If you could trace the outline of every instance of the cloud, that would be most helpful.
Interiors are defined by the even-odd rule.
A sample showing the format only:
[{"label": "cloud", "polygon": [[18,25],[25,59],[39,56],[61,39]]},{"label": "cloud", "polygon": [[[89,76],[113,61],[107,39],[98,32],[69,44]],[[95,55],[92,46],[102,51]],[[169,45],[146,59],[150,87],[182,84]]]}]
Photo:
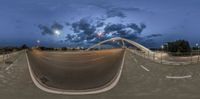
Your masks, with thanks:
[{"label": "cloud", "polygon": [[156,34],[152,34],[145,36],[141,37],[137,39],[139,42],[147,47],[156,47],[157,42],[155,42],[155,38],[163,36],[163,35],[158,33]]},{"label": "cloud", "polygon": [[70,26],[71,24],[68,22],[65,23],[66,26]]},{"label": "cloud", "polygon": [[137,34],[138,33],[141,33],[143,30],[144,28],[145,30],[146,26],[144,23],[141,23],[139,27],[137,24],[133,23],[129,24],[128,23],[128,27],[129,27],[135,30]]},{"label": "cloud", "polygon": [[97,21],[96,26],[96,27],[100,27],[104,26],[105,23],[101,21]]},{"label": "cloud", "polygon": [[124,11],[128,11],[141,12],[146,11],[140,8],[133,7],[129,8],[117,7],[114,9]]},{"label": "cloud", "polygon": [[125,18],[126,16],[122,11],[114,9],[110,9],[112,10],[109,10],[106,12],[107,18],[116,17]]},{"label": "cloud", "polygon": [[80,21],[72,23],[72,27],[74,32],[76,33],[80,33],[81,32],[87,35],[89,35],[93,33],[93,31],[94,33],[96,29],[95,26],[94,26],[90,24],[90,20],[89,20],[86,18],[82,18]]},{"label": "cloud", "polygon": [[120,32],[123,28],[127,27],[125,25],[121,24],[110,24],[106,25],[106,27],[104,29],[106,33],[113,32],[113,31]]},{"label": "cloud", "polygon": [[113,5],[107,4],[103,3],[105,4],[99,3],[93,3],[89,5],[95,6],[102,9],[109,10],[113,9],[117,10],[126,11],[130,11],[139,12],[143,12],[146,10],[136,7],[121,7],[117,6],[119,7]]},{"label": "cloud", "polygon": [[105,33],[107,34],[111,34],[110,37],[120,37],[127,38],[133,40],[137,39],[140,35],[144,28],[144,27],[138,25],[134,23],[130,23],[132,24],[108,24],[104,29]]},{"label": "cloud", "polygon": [[69,34],[65,37],[67,39],[64,41],[69,42],[76,43],[80,43],[84,41],[85,39],[86,41],[87,42],[88,42],[94,38],[95,38],[96,34],[95,33],[97,27],[99,27],[103,26],[104,23],[100,21],[98,21],[92,22],[95,21],[87,17],[80,19],[79,21],[68,24],[66,25],[69,26],[72,28],[73,33]]},{"label": "cloud", "polygon": [[51,30],[52,29],[62,30],[64,28],[63,25],[60,24],[56,22],[51,26]]},{"label": "cloud", "polygon": [[[72,33],[68,34],[66,34],[65,38],[60,40],[60,43],[72,46],[84,45],[85,46],[92,44],[98,43],[98,42],[102,41],[115,37],[121,37],[142,42],[143,44],[147,44],[149,42],[153,43],[153,38],[156,37],[163,36],[160,34],[154,34],[148,35],[144,37],[141,37],[141,35],[146,26],[144,23],[139,24],[133,23],[107,23],[105,17],[84,17],[79,20],[71,23],[67,22],[64,24],[69,28],[70,28]],[[64,26],[62,24],[55,22],[50,26],[42,25],[38,25],[39,29],[40,29],[42,34],[45,35],[55,35],[55,30],[63,30]],[[97,34],[100,33],[101,35]]]},{"label": "cloud", "polygon": [[147,12],[147,11],[140,8],[128,7],[113,7],[115,6],[106,7],[100,6],[106,10],[106,13],[108,18],[115,17],[125,18],[126,16],[124,12],[128,11],[137,12]]},{"label": "cloud", "polygon": [[150,38],[158,37],[162,36],[162,34],[151,34],[145,37]]},{"label": "cloud", "polygon": [[99,3],[92,3],[94,4],[89,4],[91,5],[105,10],[106,12],[106,14],[107,18],[116,17],[125,18],[126,16],[124,12],[128,11],[135,12],[150,12],[145,10],[146,9],[142,9],[137,7],[123,7],[115,6],[107,4],[103,3],[105,4]]},{"label": "cloud", "polygon": [[46,34],[53,35],[53,33],[51,29],[47,26],[41,25],[42,24],[38,25],[39,29],[43,31],[41,32],[44,36]]},{"label": "cloud", "polygon": [[[70,28],[72,28],[73,33],[67,34],[65,42],[70,43],[77,43],[81,44],[86,43],[95,43],[111,38],[116,37],[120,37],[127,38],[133,40],[138,39],[140,35],[143,30],[147,26],[144,24],[140,24],[138,25],[134,23],[124,24],[117,24],[111,23],[105,24],[105,21],[107,20],[101,20],[98,18],[90,18],[87,17],[83,18],[78,21],[71,23],[70,23],[66,25]],[[101,33],[101,35],[97,34],[100,33]]]},{"label": "cloud", "polygon": [[44,35],[55,35],[55,32],[53,31],[58,30],[60,31],[63,30],[64,26],[56,22],[55,22],[49,27],[45,25],[39,24],[38,27],[41,31],[41,34]]}]

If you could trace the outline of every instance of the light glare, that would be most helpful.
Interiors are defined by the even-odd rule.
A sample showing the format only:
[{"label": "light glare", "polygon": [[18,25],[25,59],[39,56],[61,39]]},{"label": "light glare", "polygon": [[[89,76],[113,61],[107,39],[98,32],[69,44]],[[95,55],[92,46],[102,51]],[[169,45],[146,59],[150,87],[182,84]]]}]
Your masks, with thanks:
[{"label": "light glare", "polygon": [[61,33],[59,30],[55,30],[54,33],[59,36]]}]

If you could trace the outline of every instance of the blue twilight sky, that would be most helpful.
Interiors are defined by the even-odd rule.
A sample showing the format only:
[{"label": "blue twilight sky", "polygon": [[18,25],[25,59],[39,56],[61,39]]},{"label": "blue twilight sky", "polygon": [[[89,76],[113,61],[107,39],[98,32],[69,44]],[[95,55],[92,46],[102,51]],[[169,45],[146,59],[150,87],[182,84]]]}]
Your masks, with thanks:
[{"label": "blue twilight sky", "polygon": [[189,41],[193,45],[198,42],[200,43],[200,35],[199,31],[200,21],[200,5],[200,0],[0,0],[0,47],[5,46],[18,46],[22,44],[26,44],[30,46],[33,46],[37,44],[36,40],[40,40],[40,45],[51,46],[87,46],[109,38],[118,36],[130,39],[138,42],[148,47],[159,47],[163,43],[169,41],[180,39],[184,39]]}]

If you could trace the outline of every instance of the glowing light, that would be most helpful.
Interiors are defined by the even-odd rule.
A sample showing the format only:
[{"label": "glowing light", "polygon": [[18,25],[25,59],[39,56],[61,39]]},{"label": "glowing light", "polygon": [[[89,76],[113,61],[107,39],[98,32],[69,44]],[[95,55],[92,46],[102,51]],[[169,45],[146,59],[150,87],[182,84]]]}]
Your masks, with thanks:
[{"label": "glowing light", "polygon": [[40,40],[37,40],[37,43],[40,43]]},{"label": "glowing light", "polygon": [[58,36],[62,33],[58,30],[54,30],[54,33]]},{"label": "glowing light", "polygon": [[161,48],[164,49],[164,45],[161,45]]},{"label": "glowing light", "polygon": [[104,34],[102,32],[98,32],[97,35],[99,37],[100,37]]}]

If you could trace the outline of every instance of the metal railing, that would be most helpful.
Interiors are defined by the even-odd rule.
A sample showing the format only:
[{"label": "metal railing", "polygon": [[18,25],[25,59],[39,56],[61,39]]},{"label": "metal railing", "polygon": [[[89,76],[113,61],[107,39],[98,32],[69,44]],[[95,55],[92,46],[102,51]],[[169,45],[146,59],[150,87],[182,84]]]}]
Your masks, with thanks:
[{"label": "metal railing", "polygon": [[11,52],[0,52],[0,63],[4,63],[5,64],[9,59],[11,61],[12,59],[12,61],[16,59],[20,51],[13,51]]},{"label": "metal railing", "polygon": [[153,51],[153,53],[144,52],[139,50],[133,49],[128,48],[128,50],[129,50],[135,54],[151,60],[162,64],[177,65],[185,65],[192,64],[200,62],[200,56],[198,52],[198,54],[194,52],[188,53],[175,53],[169,52],[157,51]]}]

